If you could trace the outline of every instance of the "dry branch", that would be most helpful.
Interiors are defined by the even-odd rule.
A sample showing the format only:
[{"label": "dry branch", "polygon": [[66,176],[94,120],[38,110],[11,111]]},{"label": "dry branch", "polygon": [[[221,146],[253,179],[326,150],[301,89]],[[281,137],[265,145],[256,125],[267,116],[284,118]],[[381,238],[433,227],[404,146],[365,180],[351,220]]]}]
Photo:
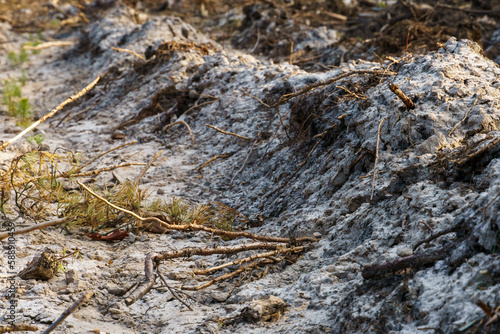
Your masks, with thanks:
[{"label": "dry branch", "polygon": [[280,254],[291,252],[301,252],[305,250],[304,246],[297,247],[281,248],[270,252],[264,253],[259,254],[247,257],[243,259],[239,259],[231,262],[226,263],[222,265],[206,269],[199,269],[192,271],[196,274],[202,275],[206,275],[212,272],[223,269],[227,267],[240,264],[262,258],[269,257]]},{"label": "dry branch", "polygon": [[232,156],[234,154],[232,153],[229,153],[225,154],[217,155],[211,158],[204,163],[198,167],[196,169],[200,170],[204,168],[214,161],[218,159],[227,158]]},{"label": "dry branch", "polygon": [[193,309],[175,293],[173,289],[170,287],[161,273],[158,265],[157,269],[157,273],[159,277],[163,283],[167,288],[170,291],[171,295],[185,306],[191,311],[193,311]]},{"label": "dry branch", "polygon": [[355,70],[347,73],[343,73],[337,76],[324,81],[322,81],[307,85],[297,92],[284,95],[279,100],[275,105],[278,105],[287,101],[293,98],[304,94],[314,89],[325,86],[329,85],[335,82],[350,76],[355,75],[368,74],[385,75],[390,76],[398,74],[395,72],[383,70]]},{"label": "dry branch", "polygon": [[75,44],[75,42],[73,41],[52,41],[50,42],[42,43],[35,46],[25,45],[22,48],[26,50],[35,50],[33,51],[54,47],[71,46]]},{"label": "dry branch", "polygon": [[286,238],[278,237],[274,237],[254,234],[252,233],[240,231],[227,231],[215,228],[211,228],[203,225],[199,225],[195,223],[189,224],[181,224],[177,225],[168,223],[156,217],[150,217],[144,218],[133,212],[122,208],[115,205],[98,195],[79,181],[76,181],[79,185],[92,195],[113,208],[133,216],[142,222],[155,221],[164,226],[166,229],[188,231],[204,231],[211,234],[223,236],[231,238],[244,238],[268,242],[299,244],[318,241],[313,237]]},{"label": "dry branch", "polygon": [[146,59],[142,56],[131,50],[127,49],[118,48],[114,47],[111,47],[111,49],[116,50],[114,51],[129,53],[135,56],[140,59],[144,62],[146,62]]},{"label": "dry branch", "polygon": [[100,79],[99,75],[98,77],[78,93],[70,97],[53,109],[50,112],[28,127],[16,136],[15,137],[0,145],[0,150],[4,149],[11,144],[19,139],[27,133],[31,131],[44,121],[53,116],[59,111],[66,105],[78,99],[85,94],[91,89],[95,86]]},{"label": "dry branch", "polygon": [[448,257],[450,253],[450,247],[444,247],[428,252],[406,257],[380,264],[376,264],[365,267],[362,272],[363,279],[372,279],[381,277],[405,269],[412,268],[416,268],[424,265],[431,264]]},{"label": "dry branch", "polygon": [[191,137],[192,143],[195,144],[196,144],[195,138],[192,131],[190,127],[185,121],[181,120],[174,122],[165,126],[162,130],[162,132],[164,132],[175,125],[180,124],[184,125],[187,129]]},{"label": "dry branch", "polygon": [[136,144],[138,140],[134,140],[134,141],[122,144],[107,151],[103,153],[92,159],[88,162],[83,165],[76,170],[75,173],[77,173],[84,168],[90,165],[97,160],[106,155],[114,151],[129,145]]},{"label": "dry branch", "polygon": [[274,263],[275,261],[271,259],[263,259],[250,264],[242,266],[234,271],[220,276],[209,281],[203,284],[195,286],[184,286],[180,287],[184,290],[197,291],[206,288],[214,284],[231,278],[247,270],[253,269],[262,265]]},{"label": "dry branch", "polygon": [[64,223],[70,220],[70,218],[66,217],[65,218],[53,220],[48,222],[43,223],[32,226],[14,231],[13,233],[5,232],[0,233],[0,241],[12,235],[16,235],[28,233],[34,230],[43,229],[50,226],[59,225]]},{"label": "dry branch", "polygon": [[241,139],[248,140],[254,140],[251,138],[239,135],[235,133],[225,131],[214,126],[213,125],[205,124],[206,126],[211,128],[221,133],[228,135],[234,136]]},{"label": "dry branch", "polygon": [[103,168],[87,172],[71,174],[72,178],[73,177],[96,176],[102,172],[109,171],[119,168],[138,165],[142,166],[147,164],[143,163],[137,163],[131,162],[129,163],[125,163],[113,166]]},{"label": "dry branch", "polygon": [[484,93],[484,90],[475,100],[471,107],[468,109],[464,116],[453,128],[449,133],[448,135],[451,136],[452,134],[460,124],[464,122],[467,118],[469,114],[472,109],[476,104],[479,99]]},{"label": "dry branch", "polygon": [[159,150],[161,151],[156,152],[153,157],[143,169],[139,175],[138,175],[134,181],[137,184],[139,184],[142,178],[152,165],[160,156],[163,152],[163,150]]},{"label": "dry branch", "polygon": [[[145,263],[145,282],[135,290],[130,295],[125,301],[127,305],[131,305],[144,296],[151,289],[155,282],[156,278],[154,271],[155,264],[165,260],[177,258],[188,258],[196,255],[207,256],[217,254],[233,254],[253,250],[275,250],[287,247],[285,243],[253,243],[234,246],[229,246],[212,248],[190,247],[179,250],[163,252],[161,253],[150,253],[146,256]],[[199,290],[204,287],[197,288],[183,287],[183,289]],[[238,273],[242,272],[241,268],[237,269]],[[227,276],[223,279],[227,279],[237,274],[235,274],[229,277]],[[212,284],[217,282],[216,280]]]},{"label": "dry branch", "polygon": [[95,292],[91,291],[87,293],[82,295],[80,299],[75,302],[72,306],[65,310],[61,316],[48,328],[43,332],[43,334],[47,334],[51,332],[59,325],[72,313],[79,307],[90,299],[94,293]]}]

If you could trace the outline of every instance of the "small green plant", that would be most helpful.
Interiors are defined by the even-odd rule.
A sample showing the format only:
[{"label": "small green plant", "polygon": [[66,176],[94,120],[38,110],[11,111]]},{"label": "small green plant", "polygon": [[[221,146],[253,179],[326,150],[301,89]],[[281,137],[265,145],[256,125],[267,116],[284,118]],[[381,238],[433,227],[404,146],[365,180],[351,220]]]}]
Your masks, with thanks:
[{"label": "small green plant", "polygon": [[50,24],[52,27],[53,28],[58,28],[60,26],[61,22],[61,21],[57,19],[52,19],[54,20],[51,20]]},{"label": "small green plant", "polygon": [[21,88],[19,80],[13,79],[9,80],[4,80],[2,90],[2,103],[6,108],[7,113],[11,116],[19,118],[18,125],[25,127],[29,126],[31,123],[32,108],[30,104],[28,99],[22,97]]},{"label": "small green plant", "polygon": [[16,111],[17,107],[17,102],[22,98],[21,93],[21,87],[17,84],[17,80],[12,79],[10,80],[4,80],[2,90],[2,104],[4,104],[7,109],[7,113],[10,115],[14,115]]},{"label": "small green plant", "polygon": [[40,145],[44,140],[44,138],[42,134],[36,134],[36,135],[28,137],[26,138],[27,142],[32,143],[33,141],[38,145]]},{"label": "small green plant", "polygon": [[15,51],[11,51],[8,55],[7,57],[14,65],[18,65],[22,63],[27,62],[28,58],[28,54],[26,50],[23,48],[22,47],[18,55]]}]

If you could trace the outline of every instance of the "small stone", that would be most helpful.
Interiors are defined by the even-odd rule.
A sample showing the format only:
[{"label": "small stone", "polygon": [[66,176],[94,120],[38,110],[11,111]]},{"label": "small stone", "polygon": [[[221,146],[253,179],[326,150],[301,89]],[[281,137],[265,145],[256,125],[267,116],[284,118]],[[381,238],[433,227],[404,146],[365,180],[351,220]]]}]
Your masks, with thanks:
[{"label": "small stone", "polygon": [[407,257],[413,255],[413,250],[410,248],[402,248],[397,251],[397,255],[401,257]]},{"label": "small stone", "polygon": [[314,232],[313,234],[314,238],[319,239],[321,239],[321,235],[322,237],[321,233],[317,232]]},{"label": "small stone", "polygon": [[67,284],[75,283],[78,280],[79,276],[77,271],[73,269],[69,269],[65,274],[66,278],[65,280]]},{"label": "small stone", "polygon": [[210,295],[212,295],[212,299],[217,302],[222,303],[226,301],[229,297],[229,293],[220,292],[216,291],[215,291]]},{"label": "small stone", "polygon": [[243,309],[241,315],[243,319],[250,322],[267,321],[271,321],[279,319],[285,310],[286,304],[281,298],[274,296],[269,296],[269,298],[251,301],[249,305]]}]

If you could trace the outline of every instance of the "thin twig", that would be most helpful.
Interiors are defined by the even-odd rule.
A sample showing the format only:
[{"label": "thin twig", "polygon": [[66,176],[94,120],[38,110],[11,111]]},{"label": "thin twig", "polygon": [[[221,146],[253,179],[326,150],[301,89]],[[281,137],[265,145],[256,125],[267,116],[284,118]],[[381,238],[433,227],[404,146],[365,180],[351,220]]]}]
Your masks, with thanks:
[{"label": "thin twig", "polygon": [[286,186],[291,179],[298,173],[307,162],[316,148],[322,140],[322,138],[319,138],[313,147],[304,161],[300,163],[293,174],[289,177],[279,186],[272,191],[267,195],[265,196],[268,198],[281,189]]},{"label": "thin twig", "polygon": [[192,286],[183,286],[180,288],[184,290],[197,291],[206,288],[214,284],[222,281],[227,280],[239,274],[244,271],[266,264],[274,263],[274,260],[267,259],[263,259],[250,264],[242,266],[234,271],[220,276],[200,285]]},{"label": "thin twig", "polygon": [[231,180],[230,184],[233,184],[233,182],[236,177],[244,168],[249,158],[252,153],[255,146],[257,142],[257,139],[253,144],[241,167],[237,172],[236,172]]},{"label": "thin twig", "polygon": [[214,126],[213,125],[205,124],[208,127],[212,128],[217,131],[224,134],[229,135],[231,135],[241,139],[248,140],[254,140],[251,138],[239,135],[235,133],[225,131]]},{"label": "thin twig", "polygon": [[129,145],[137,144],[137,140],[134,140],[134,141],[122,144],[107,151],[97,156],[86,163],[74,171],[74,173],[78,173],[80,171],[84,168],[90,165],[97,160],[106,155],[114,151]]},{"label": "thin twig", "polygon": [[458,126],[466,120],[469,114],[472,109],[476,104],[479,99],[484,93],[484,91],[482,91],[480,95],[476,98],[473,104],[467,111],[464,116],[453,128],[449,133],[448,135],[451,136],[451,134],[455,131]]},{"label": "thin twig", "polygon": [[2,240],[10,236],[28,233],[34,230],[43,229],[50,226],[59,225],[64,223],[70,220],[69,216],[64,218],[54,220],[39,224],[34,225],[29,227],[17,230],[13,232],[4,232],[0,233],[0,240]]},{"label": "thin twig", "polygon": [[233,90],[233,92],[242,94],[242,95],[250,97],[256,100],[266,107],[269,108],[271,108],[271,106],[266,103],[259,98],[244,91],[239,91]]},{"label": "thin twig", "polygon": [[234,261],[218,266],[206,269],[199,269],[192,271],[196,274],[201,275],[206,275],[212,272],[231,266],[235,265],[239,265],[243,263],[253,261],[257,259],[262,258],[268,257],[279,254],[290,252],[301,252],[305,250],[305,246],[300,246],[298,247],[294,247],[284,248],[278,249],[274,251],[263,253],[247,257],[242,259],[238,259]]},{"label": "thin twig", "polygon": [[73,41],[52,41],[50,42],[42,43],[35,46],[28,45],[24,45],[22,48],[26,50],[40,50],[53,47],[71,46],[75,44],[75,42]]},{"label": "thin twig", "polygon": [[90,299],[94,293],[95,292],[91,291],[89,293],[83,294],[79,300],[75,302],[72,306],[65,310],[61,316],[49,327],[43,332],[43,334],[47,334],[51,332],[59,325],[71,314],[79,307]]},{"label": "thin twig", "polygon": [[230,157],[235,153],[229,153],[225,154],[217,155],[211,158],[204,163],[195,169],[201,170],[207,166],[214,161],[218,159],[226,158]]},{"label": "thin twig", "polygon": [[156,152],[153,157],[143,169],[134,181],[137,184],[139,184],[142,178],[152,165],[160,156],[163,152],[163,150],[159,150],[161,151]]},{"label": "thin twig", "polygon": [[91,109],[95,105],[91,105],[83,110],[74,114],[69,117],[68,117],[71,110],[67,112],[55,126],[56,127],[57,127],[66,121],[67,122],[76,117],[86,112]]},{"label": "thin twig", "polygon": [[95,86],[100,79],[99,75],[98,77],[83,89],[79,92],[77,94],[73,95],[53,109],[47,114],[31,125],[16,136],[15,137],[0,145],[0,150],[5,148],[25,135],[25,134],[30,132],[40,124],[56,114],[59,111],[66,105],[78,99],[85,94],[91,89]]},{"label": "thin twig", "polygon": [[214,97],[215,99],[211,101],[206,101],[202,103],[195,105],[191,107],[184,112],[185,115],[187,115],[193,110],[212,103],[220,99]]},{"label": "thin twig", "polygon": [[337,76],[324,81],[322,81],[307,85],[297,92],[283,95],[277,103],[278,104],[284,103],[292,98],[305,94],[307,92],[320,87],[329,85],[335,82],[345,78],[353,75],[368,74],[386,75],[387,76],[395,75],[398,73],[384,70],[357,70],[344,73]]},{"label": "thin twig", "polygon": [[388,118],[383,118],[380,122],[378,126],[377,137],[376,151],[375,158],[373,174],[372,189],[371,196],[370,200],[372,200],[374,195],[375,187],[375,185],[377,166],[379,155],[379,151],[380,135],[381,129],[383,122]]},{"label": "thin twig", "polygon": [[142,166],[147,164],[143,163],[137,163],[132,162],[128,163],[125,163],[113,166],[103,168],[87,172],[77,173],[69,175],[73,177],[95,176],[102,172],[110,171],[119,168],[121,168],[131,166],[140,165]]},{"label": "thin twig", "polygon": [[179,297],[176,294],[173,290],[167,283],[165,279],[161,273],[158,264],[157,269],[157,273],[159,277],[163,283],[167,288],[170,291],[171,295],[185,306],[191,311],[193,311],[193,309],[184,301]]},{"label": "thin twig", "polygon": [[192,143],[195,144],[196,144],[195,138],[192,131],[190,127],[185,121],[181,120],[179,120],[165,126],[162,130],[162,132],[164,132],[175,125],[181,124],[185,126],[187,129],[191,137]]},{"label": "thin twig", "polygon": [[146,59],[142,56],[131,50],[127,49],[118,48],[114,47],[112,47],[110,48],[116,51],[129,53],[135,56],[145,62],[146,62]]}]

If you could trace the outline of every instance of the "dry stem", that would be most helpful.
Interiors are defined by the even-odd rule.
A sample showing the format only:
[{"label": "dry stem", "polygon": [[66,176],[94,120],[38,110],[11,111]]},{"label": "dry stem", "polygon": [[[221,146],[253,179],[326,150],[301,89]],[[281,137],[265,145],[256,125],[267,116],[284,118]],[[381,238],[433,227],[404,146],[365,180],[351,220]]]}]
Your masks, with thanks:
[{"label": "dry stem", "polygon": [[0,240],[2,240],[10,236],[11,235],[16,235],[28,233],[34,230],[43,229],[50,226],[59,225],[64,223],[70,220],[69,216],[64,218],[54,220],[39,224],[25,228],[17,230],[16,229],[13,233],[5,232],[0,233]]},{"label": "dry stem", "polygon": [[476,104],[479,99],[484,93],[484,91],[482,91],[480,95],[476,98],[473,104],[467,111],[463,118],[457,123],[449,133],[448,135],[451,136],[451,134],[455,131],[458,126],[466,120],[469,114],[472,109]]},{"label": "dry stem", "polygon": [[211,158],[207,161],[198,167],[196,169],[200,170],[204,168],[214,161],[218,159],[225,158],[227,158],[233,155],[233,153],[226,153],[228,154],[217,155]]},{"label": "dry stem", "polygon": [[50,42],[42,43],[35,46],[31,46],[27,45],[23,46],[22,48],[26,50],[40,50],[53,47],[71,46],[75,44],[75,42],[73,41],[52,41]]},{"label": "dry stem", "polygon": [[254,140],[251,138],[239,135],[235,133],[225,131],[214,126],[213,125],[205,124],[208,127],[212,128],[217,131],[227,135],[231,135],[241,139],[248,140]]},{"label": "dry stem", "polygon": [[98,77],[78,93],[70,97],[53,109],[47,114],[31,125],[16,136],[15,137],[0,145],[0,150],[4,149],[11,144],[19,139],[27,133],[31,131],[44,121],[53,116],[59,111],[66,105],[78,99],[85,94],[91,89],[95,86],[100,79],[99,75]]},{"label": "dry stem", "polygon": [[161,151],[156,152],[154,156],[153,157],[143,169],[139,175],[136,178],[134,182],[137,184],[139,184],[142,178],[152,165],[160,156],[163,152],[163,150],[159,150]]},{"label": "dry stem", "polygon": [[292,238],[275,237],[253,234],[248,232],[226,231],[220,229],[207,227],[203,225],[199,225],[195,223],[189,224],[180,224],[178,225],[170,224],[155,217],[144,218],[131,211],[118,207],[95,193],[79,181],[77,181],[78,184],[92,195],[113,208],[133,216],[137,219],[143,222],[151,221],[155,221],[166,227],[165,229],[191,231],[204,231],[215,235],[219,235],[234,238],[245,238],[269,242],[300,244],[307,242],[316,242],[315,238],[308,237]]},{"label": "dry stem", "polygon": [[175,125],[180,124],[184,125],[188,130],[189,134],[190,134],[191,138],[193,144],[196,144],[195,138],[191,129],[188,124],[184,121],[183,120],[179,120],[179,121],[174,122],[165,126],[162,130],[162,132],[164,132]]},{"label": "dry stem", "polygon": [[91,291],[87,293],[82,295],[80,299],[75,302],[72,306],[65,310],[61,316],[48,328],[43,332],[43,334],[47,334],[51,332],[61,323],[72,313],[79,307],[90,299],[94,293],[95,292]]},{"label": "dry stem", "polygon": [[125,163],[113,166],[103,168],[87,172],[71,174],[72,177],[76,177],[93,176],[97,175],[102,172],[109,171],[119,168],[137,165],[147,165],[144,163],[139,163],[131,162],[129,163]]},{"label": "dry stem", "polygon": [[114,47],[112,47],[110,48],[116,51],[129,53],[135,56],[145,62],[146,62],[146,59],[142,56],[131,50],[127,49],[118,48]]},{"label": "dry stem", "polygon": [[356,70],[351,72],[343,73],[337,76],[324,81],[322,81],[307,85],[297,92],[284,95],[279,100],[276,104],[280,104],[285,102],[293,98],[304,94],[316,88],[326,86],[345,78],[353,75],[368,74],[386,75],[388,76],[398,74],[395,72],[383,70]]},{"label": "dry stem", "polygon": [[374,195],[375,185],[376,175],[376,171],[379,155],[379,147],[380,137],[381,127],[383,123],[387,118],[383,118],[380,122],[378,127],[377,136],[376,152],[374,166],[373,174],[372,189],[371,196],[370,200],[372,200]]},{"label": "dry stem", "polygon": [[300,246],[298,247],[293,247],[277,249],[277,250],[265,253],[263,253],[247,257],[242,259],[238,259],[234,261],[218,266],[206,269],[199,269],[192,271],[196,274],[202,275],[206,275],[212,272],[231,266],[241,264],[247,262],[257,260],[255,259],[270,257],[274,255],[290,252],[301,252],[305,250],[305,246]]}]

